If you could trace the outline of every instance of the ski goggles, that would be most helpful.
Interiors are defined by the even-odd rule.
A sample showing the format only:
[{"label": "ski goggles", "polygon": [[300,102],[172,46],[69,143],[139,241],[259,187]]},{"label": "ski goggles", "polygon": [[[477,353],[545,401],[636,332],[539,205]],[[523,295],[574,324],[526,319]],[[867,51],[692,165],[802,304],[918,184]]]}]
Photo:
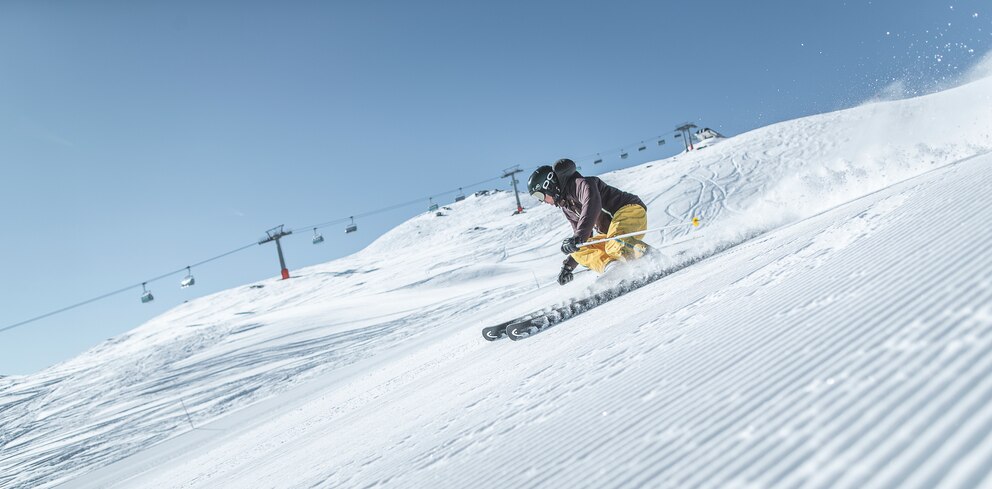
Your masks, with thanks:
[{"label": "ski goggles", "polygon": [[539,201],[550,204],[554,204],[554,198],[542,192],[538,191],[535,191],[530,194]]}]

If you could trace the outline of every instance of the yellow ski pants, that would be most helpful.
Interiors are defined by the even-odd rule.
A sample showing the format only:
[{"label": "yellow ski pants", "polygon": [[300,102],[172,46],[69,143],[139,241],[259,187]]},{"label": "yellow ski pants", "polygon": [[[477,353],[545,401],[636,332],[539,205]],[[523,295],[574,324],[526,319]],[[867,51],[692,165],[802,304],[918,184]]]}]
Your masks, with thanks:
[{"label": "yellow ski pants", "polygon": [[[578,252],[570,254],[578,263],[599,273],[603,273],[606,265],[611,262],[617,260],[627,261],[641,257],[647,249],[647,245],[641,241],[643,234],[617,240],[613,240],[583,247]],[[644,230],[647,229],[647,221],[646,210],[639,205],[631,204],[620,208],[613,216],[612,221],[606,234],[599,234],[591,236],[587,241],[593,241]]]}]

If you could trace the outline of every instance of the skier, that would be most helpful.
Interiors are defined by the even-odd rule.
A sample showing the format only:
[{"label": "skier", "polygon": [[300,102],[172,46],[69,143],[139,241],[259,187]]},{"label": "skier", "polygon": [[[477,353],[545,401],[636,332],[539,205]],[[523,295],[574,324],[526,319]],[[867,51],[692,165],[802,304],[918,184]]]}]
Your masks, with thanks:
[{"label": "skier", "polygon": [[642,257],[649,247],[641,239],[641,235],[580,247],[582,243],[645,230],[647,226],[646,206],[639,197],[608,185],[596,177],[585,177],[577,172],[574,162],[569,159],[560,159],[553,166],[541,166],[528,179],[528,190],[532,196],[543,202],[560,208],[573,229],[573,236],[564,239],[560,250],[568,256],[564,261],[558,277],[558,283],[563,286],[573,280],[573,270],[580,264],[602,275],[620,263]]}]

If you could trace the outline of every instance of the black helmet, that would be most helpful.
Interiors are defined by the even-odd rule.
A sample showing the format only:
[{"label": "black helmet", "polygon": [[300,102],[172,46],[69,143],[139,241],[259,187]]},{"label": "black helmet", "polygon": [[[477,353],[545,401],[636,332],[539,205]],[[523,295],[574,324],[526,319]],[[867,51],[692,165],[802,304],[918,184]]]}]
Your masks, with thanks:
[{"label": "black helmet", "polygon": [[528,180],[528,192],[538,200],[544,201],[544,195],[550,195],[556,203],[561,197],[561,188],[554,170],[551,166],[544,165],[534,171]]}]

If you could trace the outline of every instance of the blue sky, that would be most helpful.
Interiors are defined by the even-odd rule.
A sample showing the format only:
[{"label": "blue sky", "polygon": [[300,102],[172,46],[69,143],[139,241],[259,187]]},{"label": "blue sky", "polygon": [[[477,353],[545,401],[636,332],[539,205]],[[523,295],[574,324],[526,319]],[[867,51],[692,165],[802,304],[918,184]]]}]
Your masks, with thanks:
[{"label": "blue sky", "polygon": [[[213,2],[9,1],[0,3],[0,209],[5,278],[0,285],[0,328],[118,289],[253,242],[273,225],[299,227],[423,198],[423,203],[361,219],[359,233],[345,236],[341,225],[322,230],[327,242],[312,247],[306,234],[285,239],[290,269],[320,263],[355,252],[398,223],[427,208],[427,196],[495,177],[514,164],[530,167],[562,157],[605,153],[601,172],[672,154],[677,145],[656,146],[621,163],[616,155],[619,145],[669,133],[678,122],[691,121],[732,135],[782,120],[853,106],[877,95],[898,80],[908,95],[928,91],[962,73],[989,51],[992,11],[986,1],[715,1],[703,2]],[[195,269],[198,285],[180,291],[181,274],[150,284],[157,301],[141,305],[139,289],[0,333],[0,374],[25,374],[66,359],[189,298],[278,275],[274,248],[257,246]]]}]

